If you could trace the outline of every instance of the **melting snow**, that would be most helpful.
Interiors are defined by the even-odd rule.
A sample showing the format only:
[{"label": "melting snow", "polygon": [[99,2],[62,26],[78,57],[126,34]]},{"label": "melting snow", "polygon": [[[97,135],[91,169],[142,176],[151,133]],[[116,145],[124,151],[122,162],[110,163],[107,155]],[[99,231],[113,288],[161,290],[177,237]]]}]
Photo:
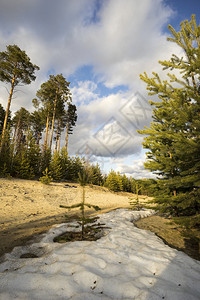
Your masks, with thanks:
[{"label": "melting snow", "polygon": [[[132,223],[139,218],[151,215],[153,212],[149,210],[137,212],[122,209],[100,215],[100,221],[106,224],[111,229],[105,229],[105,235],[100,239],[93,242],[72,242],[61,244],[53,242],[54,237],[73,228],[66,224],[53,227],[48,233],[44,235],[41,241],[28,246],[14,248],[10,254],[6,254],[4,260],[0,265],[0,300],[64,300],[68,299],[75,300],[116,300],[120,299],[153,300],[161,299],[176,300],[200,300],[200,263],[181,252],[164,245],[163,241],[150,232],[136,228]],[[38,258],[19,258],[26,253],[32,253]]]}]

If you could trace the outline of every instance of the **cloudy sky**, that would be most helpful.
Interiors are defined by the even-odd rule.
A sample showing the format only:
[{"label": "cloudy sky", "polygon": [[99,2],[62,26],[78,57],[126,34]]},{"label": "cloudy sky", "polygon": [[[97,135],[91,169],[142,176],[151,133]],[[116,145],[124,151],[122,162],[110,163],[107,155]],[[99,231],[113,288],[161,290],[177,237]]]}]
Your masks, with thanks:
[{"label": "cloudy sky", "polygon": [[[63,74],[70,84],[73,99],[73,103],[77,105],[78,113],[78,123],[69,141],[69,151],[70,155],[81,154],[86,154],[89,159],[99,163],[103,171],[107,172],[112,168],[120,172],[136,178],[151,177],[150,171],[144,169],[145,152],[142,147],[143,136],[138,134],[137,130],[149,125],[151,121],[152,109],[148,103],[149,97],[146,91],[146,86],[139,78],[139,74],[145,71],[150,75],[152,71],[162,72],[157,60],[167,59],[174,53],[181,55],[180,49],[165,39],[169,36],[167,25],[171,23],[177,31],[181,20],[190,19],[191,14],[196,14],[196,19],[199,24],[200,5],[198,0],[85,0],[0,0],[0,51],[4,51],[9,44],[16,44],[27,53],[33,63],[38,65],[41,69],[37,73],[37,79],[31,85],[17,88],[12,101],[11,110],[13,114],[21,107],[25,107],[28,111],[33,111],[32,100],[43,82],[47,81],[50,74]],[[8,96],[7,89],[10,89],[4,83],[0,83],[0,101],[6,110]]]}]

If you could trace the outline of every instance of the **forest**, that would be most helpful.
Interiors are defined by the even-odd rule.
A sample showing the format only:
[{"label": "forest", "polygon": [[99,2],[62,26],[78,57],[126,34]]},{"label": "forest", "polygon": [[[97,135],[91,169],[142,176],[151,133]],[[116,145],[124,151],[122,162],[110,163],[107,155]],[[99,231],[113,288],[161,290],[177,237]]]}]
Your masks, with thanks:
[{"label": "forest", "polygon": [[[169,42],[176,43],[181,50],[182,58],[174,55],[168,60],[159,62],[163,68],[163,74],[152,73],[153,77],[149,77],[146,72],[140,75],[141,80],[145,82],[150,95],[152,95],[154,100],[150,102],[153,107],[153,120],[150,127],[139,131],[139,133],[145,135],[143,145],[147,152],[147,161],[144,166],[157,175],[157,179],[145,179],[137,180],[118,173],[113,170],[107,175],[102,173],[98,164],[93,166],[85,159],[77,156],[70,157],[67,150],[69,135],[73,133],[73,128],[76,124],[77,118],[77,107],[73,104],[70,89],[70,83],[64,78],[62,74],[50,75],[48,80],[42,84],[35,97],[32,101],[35,109],[32,113],[22,107],[12,116],[10,108],[14,90],[19,85],[29,84],[36,79],[35,72],[40,68],[30,62],[30,57],[16,45],[8,45],[6,51],[0,52],[0,81],[10,84],[10,89],[7,110],[0,104],[0,175],[6,177],[15,177],[27,179],[37,179],[45,177],[58,181],[67,180],[78,182],[79,174],[87,173],[87,184],[107,186],[112,192],[124,191],[152,196],[160,211],[167,212],[176,217],[186,217],[184,221],[196,226],[200,225],[200,127],[200,29],[193,14],[190,21],[186,20],[182,22],[180,31],[176,32],[174,28],[169,25],[171,36],[168,38]],[[61,148],[61,134],[65,134],[65,147]]]}]

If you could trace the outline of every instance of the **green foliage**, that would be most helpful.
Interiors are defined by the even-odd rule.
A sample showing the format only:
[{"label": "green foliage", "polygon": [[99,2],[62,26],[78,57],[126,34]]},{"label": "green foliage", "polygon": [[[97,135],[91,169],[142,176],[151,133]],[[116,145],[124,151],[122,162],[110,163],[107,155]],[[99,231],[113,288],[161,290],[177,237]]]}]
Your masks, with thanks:
[{"label": "green foliage", "polygon": [[39,66],[33,65],[30,61],[30,59],[25,52],[20,49],[17,45],[10,45],[6,47],[8,51],[0,52],[0,80],[6,82],[11,83],[11,82],[13,78],[13,74],[16,74],[15,85],[15,86],[20,83],[26,84],[30,84],[33,80],[37,79],[36,78],[34,74],[35,70],[39,70]]},{"label": "green foliage", "polygon": [[[156,174],[161,176],[162,179],[158,181],[158,188],[156,192],[156,200],[161,208],[177,216],[199,214],[198,194],[200,173],[200,135],[199,137],[200,127],[199,115],[200,107],[200,91],[199,87],[200,73],[199,63],[200,51],[200,26],[196,26],[195,16],[192,16],[191,21],[186,20],[181,23],[181,28],[180,32],[176,32],[172,26],[169,26],[172,36],[168,40],[177,44],[185,54],[185,59],[173,55],[169,61],[162,61],[158,62],[163,66],[163,69],[169,69],[171,73],[168,73],[169,80],[162,81],[157,73],[153,73],[153,78],[149,78],[146,73],[140,76],[142,80],[146,83],[150,95],[158,95],[160,101],[149,102],[156,107],[153,112],[153,121],[150,127],[138,132],[147,136],[144,139],[144,148],[149,149],[145,166]],[[174,70],[180,71],[175,75],[172,71]]]},{"label": "green foliage", "polygon": [[11,45],[7,46],[7,51],[0,52],[0,80],[7,83],[11,85],[7,107],[5,115],[2,133],[2,138],[0,147],[0,151],[4,142],[5,133],[8,121],[8,116],[10,108],[13,92],[16,86],[20,84],[29,84],[36,79],[34,74],[36,70],[40,70],[38,66],[34,65],[30,62],[30,59],[25,52],[20,49],[17,45]]},{"label": "green foliage", "polygon": [[41,158],[41,167],[40,165],[41,172],[45,171],[47,167],[48,170],[49,169],[52,156],[51,154],[51,150],[52,149],[48,148],[42,153]]},{"label": "green foliage", "polygon": [[106,180],[105,185],[107,187],[112,191],[116,192],[118,191],[122,191],[123,189],[122,176],[121,178],[120,174],[115,172],[116,171],[111,170]]},{"label": "green foliage", "polygon": [[[0,105],[0,136],[1,136],[3,128],[4,121],[6,112],[1,104]],[[7,122],[7,124],[11,125],[11,112],[9,111]]]},{"label": "green foliage", "polygon": [[25,152],[23,152],[21,156],[20,165],[18,176],[23,179],[28,179],[33,176],[32,175],[31,173],[30,175],[30,166],[28,158]]},{"label": "green foliage", "polygon": [[54,154],[51,160],[50,167],[50,169],[53,179],[58,181],[62,179],[63,177],[63,172],[61,158],[58,152],[54,152]]},{"label": "green foliage", "polygon": [[32,133],[27,136],[27,157],[29,162],[30,168],[32,171],[33,177],[38,177],[40,174],[40,168],[41,156],[41,152],[40,148],[35,139],[33,136],[33,134]]},{"label": "green foliage", "polygon": [[140,192],[142,188],[143,187],[138,185],[140,184],[136,181],[135,180],[136,195],[135,199],[133,198],[128,198],[130,199],[129,203],[130,203],[132,209],[139,210],[143,207],[142,206],[140,203],[139,198],[139,192]]},{"label": "green foliage", "polygon": [[92,165],[90,166],[91,170],[91,177],[89,181],[89,183],[93,184],[94,185],[103,185],[103,177],[101,172],[100,167],[97,163],[96,165]]},{"label": "green foliage", "polygon": [[71,158],[71,172],[73,173],[69,174],[71,176],[71,180],[78,180],[79,176],[79,173],[83,173],[84,168],[84,164],[82,160],[77,156]]},{"label": "green foliage", "polygon": [[51,172],[47,170],[49,169],[47,168],[46,167],[45,171],[42,172],[43,176],[38,179],[42,182],[41,183],[48,185],[49,184],[51,184],[49,183],[53,180],[51,176]]},{"label": "green foliage", "polygon": [[9,172],[8,173],[8,169],[6,163],[4,163],[1,173],[1,176],[6,178],[10,178],[11,176]]}]

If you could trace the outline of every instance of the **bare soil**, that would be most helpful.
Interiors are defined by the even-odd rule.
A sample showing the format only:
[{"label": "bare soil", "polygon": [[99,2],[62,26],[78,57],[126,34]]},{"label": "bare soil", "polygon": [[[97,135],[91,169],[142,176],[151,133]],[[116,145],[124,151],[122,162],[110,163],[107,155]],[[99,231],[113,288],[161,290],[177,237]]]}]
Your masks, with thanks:
[{"label": "bare soil", "polygon": [[[81,201],[82,193],[82,189],[78,184],[66,182],[58,183],[52,183],[49,185],[44,185],[38,181],[34,181],[17,179],[8,179],[0,178],[0,257],[4,254],[10,252],[14,247],[23,245],[30,243],[34,240],[39,238],[39,234],[47,231],[55,224],[65,223],[66,219],[65,215],[67,215],[69,221],[77,217],[79,210],[71,212],[59,207],[61,205],[72,205]],[[176,224],[170,219],[157,215],[140,220],[135,224],[140,228],[152,231],[165,241],[168,245],[184,252],[194,258],[200,260],[199,245],[200,234],[198,230],[193,230],[189,237],[185,237],[185,230],[180,226]],[[100,206],[102,210],[97,214],[102,213],[118,208],[130,208],[129,200],[135,196],[129,193],[113,193],[104,187],[90,186],[86,186],[86,202],[91,204]],[[141,197],[140,202],[144,204],[150,200],[145,197]],[[94,211],[88,209],[87,214],[95,215]]]},{"label": "bare soil", "polygon": [[200,234],[199,230],[192,228],[194,229],[187,230],[181,226],[176,224],[173,220],[174,219],[156,215],[143,219],[141,219],[134,224],[139,228],[151,231],[155,233],[159,237],[168,245],[179,250],[184,252],[188,255],[195,259],[200,260],[200,249],[199,244],[200,238]]},{"label": "bare soil", "polygon": [[[60,208],[60,205],[70,205],[81,202],[82,196],[82,187],[75,183],[64,182],[60,183],[52,183],[49,185],[45,185],[38,181],[17,179],[7,179],[1,178],[0,181],[0,257],[5,253],[10,252],[14,247],[23,245],[29,242],[39,234],[47,231],[55,224],[66,223],[66,214],[68,217],[68,221],[75,218],[75,215],[79,214],[79,209],[71,211],[70,212],[66,209]],[[124,193],[116,194],[103,187],[93,186],[88,186],[85,188],[86,194],[86,202],[98,206],[102,209],[100,213],[106,212],[110,210],[122,207],[126,208],[130,207],[129,202],[130,193]],[[94,210],[89,210],[85,213],[90,214],[94,214]]]}]

